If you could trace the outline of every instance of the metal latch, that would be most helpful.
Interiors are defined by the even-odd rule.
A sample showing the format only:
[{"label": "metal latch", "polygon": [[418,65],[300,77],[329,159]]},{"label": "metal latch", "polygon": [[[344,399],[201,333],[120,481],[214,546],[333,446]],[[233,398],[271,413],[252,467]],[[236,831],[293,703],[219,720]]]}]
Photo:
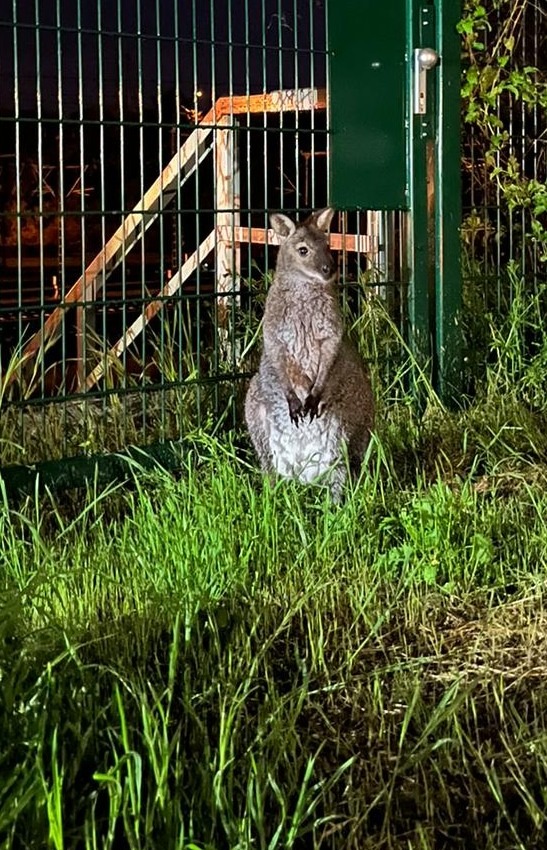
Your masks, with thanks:
[{"label": "metal latch", "polygon": [[427,72],[437,65],[439,58],[439,54],[432,48],[418,48],[414,50],[414,114],[425,114],[427,102],[427,90],[426,86]]}]

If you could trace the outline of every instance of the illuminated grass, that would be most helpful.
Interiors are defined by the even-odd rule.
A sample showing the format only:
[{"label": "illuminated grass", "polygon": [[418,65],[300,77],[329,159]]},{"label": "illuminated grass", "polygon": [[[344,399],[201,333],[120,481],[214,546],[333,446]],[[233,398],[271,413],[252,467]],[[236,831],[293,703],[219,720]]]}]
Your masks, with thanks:
[{"label": "illuminated grass", "polygon": [[[0,725],[0,847],[220,850],[316,850],[422,850],[442,847],[527,848],[547,843],[544,790],[547,772],[547,623],[544,574],[547,561],[547,407],[538,364],[544,350],[537,315],[522,310],[494,339],[490,363],[472,405],[457,411],[445,410],[428,387],[425,373],[406,360],[379,392],[378,424],[361,481],[341,506],[332,506],[325,491],[280,482],[271,488],[256,471],[254,458],[228,437],[195,436],[177,476],[135,467],[130,486],[31,497],[17,505],[1,500]],[[531,354],[511,329],[517,321],[537,338]],[[366,320],[378,324],[377,342],[386,338],[386,316],[375,311]]]},{"label": "illuminated grass", "polygon": [[542,844],[546,834],[542,790],[547,762],[544,682],[547,665],[543,579],[547,536],[546,476],[537,467],[535,481],[518,474],[456,482],[415,480],[410,488],[388,473],[390,464],[380,443],[371,448],[369,469],[355,493],[339,508],[331,506],[325,494],[282,483],[271,489],[235,455],[229,443],[202,439],[177,480],[160,471],[148,476],[136,470],[133,490],[90,494],[72,511],[57,498],[2,510],[3,575],[2,674],[0,833],[7,846],[197,848],[332,848],[457,846],[457,842],[499,848]]}]

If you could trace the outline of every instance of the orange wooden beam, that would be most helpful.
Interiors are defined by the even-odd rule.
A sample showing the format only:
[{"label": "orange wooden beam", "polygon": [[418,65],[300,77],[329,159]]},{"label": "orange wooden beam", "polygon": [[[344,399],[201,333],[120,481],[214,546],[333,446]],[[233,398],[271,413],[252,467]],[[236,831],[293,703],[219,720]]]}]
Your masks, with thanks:
[{"label": "orange wooden beam", "polygon": [[[262,244],[279,245],[279,239],[272,230],[260,228],[228,227],[225,232],[220,235],[228,242]],[[377,249],[375,237],[364,234],[359,235],[351,234],[331,233],[329,239],[330,247],[334,250],[340,250],[351,252],[369,253]]]},{"label": "orange wooden beam", "polygon": [[282,90],[256,95],[230,96],[219,98],[214,105],[201,120],[198,126],[213,123],[221,117],[231,115],[253,113],[275,113],[279,112],[318,109],[325,109],[327,104],[325,89],[310,89]]}]

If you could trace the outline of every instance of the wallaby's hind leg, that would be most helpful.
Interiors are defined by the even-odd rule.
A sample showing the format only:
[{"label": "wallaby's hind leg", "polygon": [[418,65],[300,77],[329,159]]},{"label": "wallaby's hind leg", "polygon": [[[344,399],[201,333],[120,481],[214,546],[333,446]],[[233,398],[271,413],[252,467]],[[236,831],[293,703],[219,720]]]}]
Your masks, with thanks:
[{"label": "wallaby's hind leg", "polygon": [[347,472],[344,464],[341,460],[330,473],[328,484],[332,501],[335,504],[342,504],[344,493],[347,477]]},{"label": "wallaby's hind leg", "polygon": [[264,473],[273,473],[274,469],[270,446],[269,437],[268,409],[261,395],[258,374],[251,379],[245,403],[245,416],[249,434]]},{"label": "wallaby's hind leg", "polygon": [[361,473],[363,463],[363,459],[364,449],[362,453],[350,453],[348,458],[349,462],[349,469],[351,478],[354,483],[358,480]]}]

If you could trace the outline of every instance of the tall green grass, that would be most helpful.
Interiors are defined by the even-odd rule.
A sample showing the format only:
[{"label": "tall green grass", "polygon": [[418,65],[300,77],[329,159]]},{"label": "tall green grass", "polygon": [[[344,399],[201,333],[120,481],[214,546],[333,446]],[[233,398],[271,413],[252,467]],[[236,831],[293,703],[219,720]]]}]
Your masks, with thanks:
[{"label": "tall green grass", "polygon": [[[530,848],[546,845],[547,714],[545,570],[547,563],[547,439],[545,391],[539,378],[545,347],[541,294],[521,294],[504,324],[485,315],[483,331],[491,340],[474,401],[456,410],[445,409],[427,383],[427,369],[405,354],[396,365],[393,350],[405,351],[381,305],[370,305],[357,330],[375,368],[379,418],[362,477],[341,506],[331,504],[327,491],[286,483],[266,484],[236,437],[196,435],[175,478],[158,467],[152,474],[133,464],[130,486],[31,496],[16,504],[0,498],[0,847],[12,848],[239,850],[312,849]],[[389,355],[393,369],[382,373],[382,357]]]},{"label": "tall green grass", "polygon": [[228,442],[202,439],[187,458],[178,481],[160,470],[149,476],[136,469],[132,489],[91,492],[70,510],[54,496],[13,507],[4,502],[0,515],[3,558],[1,638],[2,670],[0,833],[5,846],[177,848],[439,847],[465,842],[492,847],[528,847],[546,838],[543,793],[546,760],[543,579],[547,536],[547,497],[544,478],[503,477],[429,481],[418,469],[411,487],[407,472],[398,477],[380,439],[373,442],[364,478],[340,508],[332,505],[327,494],[283,482],[269,488]]}]

